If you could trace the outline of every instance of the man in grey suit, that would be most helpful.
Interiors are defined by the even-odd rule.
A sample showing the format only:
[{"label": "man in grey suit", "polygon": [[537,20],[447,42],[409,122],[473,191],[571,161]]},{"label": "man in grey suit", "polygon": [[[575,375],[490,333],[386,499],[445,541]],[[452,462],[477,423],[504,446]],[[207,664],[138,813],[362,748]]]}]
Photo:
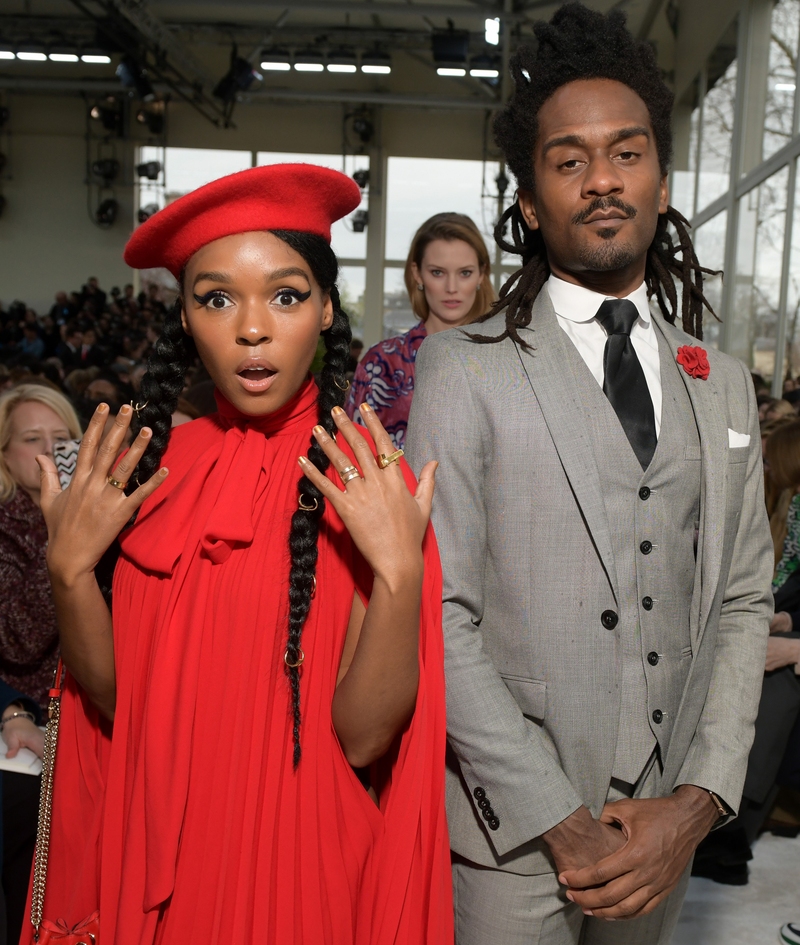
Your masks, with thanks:
[{"label": "man in grey suit", "polygon": [[448,724],[448,793],[458,945],[669,943],[695,848],[712,827],[736,813],[758,704],[771,609],[772,550],[764,508],[758,415],[748,371],[739,362],[695,342],[703,330],[702,274],[682,217],[668,206],[671,94],[663,84],[650,47],[633,42],[618,11],[606,17],[570,3],[537,28],[538,49],[520,49],[512,63],[516,91],[495,125],[496,137],[518,182],[518,200],[497,227],[502,246],[523,256],[523,264],[484,323],[432,336],[420,348],[408,441],[412,467],[439,460],[433,518],[443,561]]}]

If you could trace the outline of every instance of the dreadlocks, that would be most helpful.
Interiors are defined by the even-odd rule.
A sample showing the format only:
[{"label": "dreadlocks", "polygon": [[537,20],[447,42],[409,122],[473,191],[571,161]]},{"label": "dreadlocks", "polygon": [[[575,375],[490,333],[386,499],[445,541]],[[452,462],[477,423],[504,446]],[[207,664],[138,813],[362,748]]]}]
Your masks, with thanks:
[{"label": "dreadlocks", "polygon": [[[662,175],[667,173],[672,155],[671,116],[673,96],[662,80],[650,45],[636,42],[625,26],[625,15],[614,9],[606,16],[574,2],[561,7],[549,23],[539,22],[534,28],[539,48],[521,47],[510,62],[515,88],[509,103],[494,121],[495,137],[520,188],[534,192],[535,185],[532,157],[538,134],[538,114],[543,104],[561,87],[573,81],[602,78],[617,81],[631,88],[644,101],[650,116]],[[666,320],[674,325],[679,307],[683,330],[701,340],[704,307],[714,314],[703,290],[703,274],[717,274],[700,265],[690,238],[688,221],[672,206],[660,217],[646,258],[645,281],[649,296],[655,298]],[[541,231],[528,229],[516,200],[498,221],[494,235],[503,251],[522,256],[522,268],[507,281],[485,320],[505,310],[506,330],[497,337],[472,335],[474,341],[493,342],[509,337],[524,347],[529,347],[517,332],[530,323],[533,303],[551,273]],[[681,284],[680,301],[675,279]]]}]

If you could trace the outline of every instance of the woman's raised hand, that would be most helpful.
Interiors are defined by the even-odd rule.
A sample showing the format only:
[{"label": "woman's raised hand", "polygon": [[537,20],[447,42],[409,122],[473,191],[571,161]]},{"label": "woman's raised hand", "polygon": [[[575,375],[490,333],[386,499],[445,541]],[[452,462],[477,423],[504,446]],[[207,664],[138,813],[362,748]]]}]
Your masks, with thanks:
[{"label": "woman's raised hand", "polygon": [[[392,462],[385,469],[381,469],[364,438],[343,410],[337,407],[333,411],[334,422],[352,450],[362,475],[350,479],[343,490],[316,469],[306,457],[300,457],[299,461],[305,475],[333,505],[343,521],[357,547],[377,576],[385,579],[391,584],[394,580],[420,568],[422,542],[430,516],[434,489],[436,462],[430,462],[422,469],[416,491],[412,496],[397,462]],[[347,477],[347,471],[352,462],[320,425],[314,428],[314,436],[336,470]],[[392,441],[372,409],[366,404],[361,404],[361,413],[379,453],[390,454],[395,451]]]},{"label": "woman's raised hand", "polygon": [[129,496],[109,482],[109,477],[124,484],[133,473],[152,436],[150,428],[143,428],[123,458],[115,465],[132,418],[132,408],[127,405],[121,408],[109,432],[103,435],[109,407],[102,403],[96,410],[81,441],[74,475],[68,487],[62,490],[55,464],[45,455],[35,457],[41,469],[41,509],[47,525],[49,537],[47,559],[50,572],[68,583],[83,574],[92,572],[102,556],[141,504],[161,485],[167,474],[166,468],[161,469]]}]

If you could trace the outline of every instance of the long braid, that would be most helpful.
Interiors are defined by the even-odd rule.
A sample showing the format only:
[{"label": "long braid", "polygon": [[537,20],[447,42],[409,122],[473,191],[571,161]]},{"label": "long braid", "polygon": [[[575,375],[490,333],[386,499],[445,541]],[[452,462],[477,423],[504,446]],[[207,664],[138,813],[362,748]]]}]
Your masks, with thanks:
[{"label": "long braid", "polygon": [[[302,718],[300,688],[300,661],[302,632],[310,607],[315,587],[315,576],[318,554],[318,533],[325,506],[324,496],[307,477],[301,476],[297,486],[303,505],[314,506],[313,510],[297,509],[292,516],[289,544],[291,559],[289,597],[290,610],[286,654],[287,671],[291,690],[291,702],[293,722],[293,763],[296,768],[301,758],[300,730]],[[345,375],[351,337],[351,331],[348,318],[341,308],[337,288],[333,286],[329,289],[335,313],[331,327],[322,333],[326,349],[320,380],[318,402],[318,422],[332,436],[336,429],[331,412],[334,406],[343,407],[346,395]],[[329,465],[329,460],[313,436],[307,456],[320,472],[325,472]]]},{"label": "long braid", "polygon": [[147,373],[143,376],[138,401],[145,405],[136,411],[131,425],[134,437],[145,425],[152,430],[152,437],[147,449],[139,463],[131,487],[150,478],[158,469],[169,440],[172,424],[172,417],[185,382],[185,376],[197,357],[196,345],[183,329],[181,321],[182,300],[178,298],[165,320],[163,330],[148,360]]},{"label": "long braid", "polygon": [[[704,308],[717,317],[703,291],[703,275],[719,275],[717,271],[700,266],[688,230],[690,225],[678,211],[670,206],[666,213],[659,217],[655,235],[646,255],[645,281],[649,296],[655,298],[666,321],[674,325],[680,308],[682,330],[702,340]],[[530,325],[533,303],[550,275],[545,245],[539,230],[531,230],[526,226],[519,204],[515,201],[502,215],[495,228],[495,239],[503,251],[522,256],[523,267],[513,274],[500,290],[499,297],[488,313],[477,321],[485,321],[505,310],[505,330],[496,337],[469,333],[471,340],[481,343],[497,343],[509,337],[523,348],[531,347],[518,332]],[[676,245],[669,228],[671,224],[679,238]],[[675,277],[681,288],[679,300]],[[507,226],[510,230],[510,237],[506,237]]]}]

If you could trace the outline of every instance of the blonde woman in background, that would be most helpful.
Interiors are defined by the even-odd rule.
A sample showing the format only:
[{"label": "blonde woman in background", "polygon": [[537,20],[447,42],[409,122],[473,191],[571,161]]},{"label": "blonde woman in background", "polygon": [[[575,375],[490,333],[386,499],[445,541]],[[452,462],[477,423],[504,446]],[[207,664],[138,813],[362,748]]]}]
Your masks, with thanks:
[{"label": "blonde woman in background", "polygon": [[60,441],[80,438],[81,430],[75,410],[62,394],[44,385],[21,384],[0,396],[0,587],[0,678],[44,707],[57,662],[58,634],[49,578],[45,560],[48,533],[40,508],[40,471],[34,458],[41,453],[52,458],[54,445]]},{"label": "blonde woman in background", "polygon": [[496,297],[491,282],[490,259],[484,240],[472,219],[462,214],[449,212],[435,215],[421,225],[413,238],[405,266],[405,283],[413,311],[420,323],[403,335],[381,341],[370,349],[358,364],[345,408],[350,418],[360,423],[359,406],[365,402],[372,407],[397,448],[403,447],[414,386],[415,362],[418,349],[427,335],[468,324],[487,312]]}]

